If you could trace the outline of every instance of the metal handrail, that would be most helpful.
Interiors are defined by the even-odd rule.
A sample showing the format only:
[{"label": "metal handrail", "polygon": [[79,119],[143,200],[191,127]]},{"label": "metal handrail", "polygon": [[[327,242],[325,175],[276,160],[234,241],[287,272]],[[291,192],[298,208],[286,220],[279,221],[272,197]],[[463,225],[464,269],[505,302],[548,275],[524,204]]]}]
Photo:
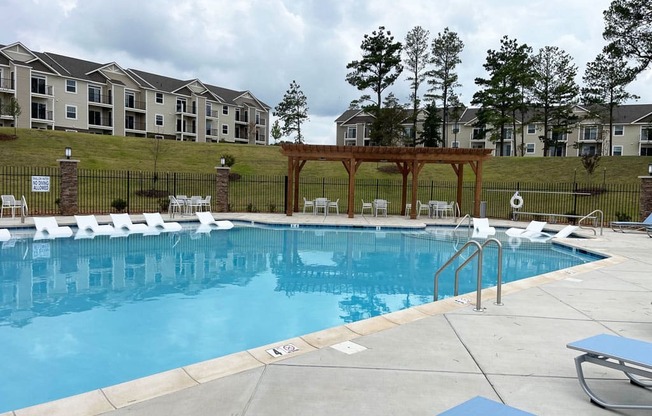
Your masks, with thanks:
[{"label": "metal handrail", "polygon": [[470,240],[461,248],[443,265],[439,268],[434,277],[434,301],[438,301],[438,294],[439,278],[444,269],[448,267],[456,258],[460,256],[466,248],[472,245],[476,246],[476,251],[469,256],[464,262],[458,266],[455,272],[454,291],[454,296],[458,296],[459,292],[459,271],[468,264],[473,258],[478,257],[477,274],[476,301],[476,306],[473,311],[479,312],[483,311],[481,303],[482,280],[483,252],[484,247],[491,243],[495,243],[498,248],[497,287],[497,296],[495,305],[502,306],[502,245],[500,241],[494,238],[490,238],[481,245],[476,240]]},{"label": "metal handrail", "polygon": [[[591,218],[595,219],[596,216],[593,214],[599,214],[600,235],[602,236],[603,235],[604,215],[603,211],[597,209],[595,210],[594,210],[590,213],[579,219],[577,223],[580,228],[582,228],[586,229],[588,227],[583,227],[581,226],[581,222],[585,219]],[[591,228],[594,232],[594,234],[596,234],[595,229]]]},{"label": "metal handrail", "polygon": [[465,216],[461,218],[459,222],[457,224],[455,228],[454,226],[453,233],[460,227],[460,225],[465,221],[463,220],[468,219],[468,228],[470,232],[471,227],[472,217],[468,214],[465,215]]}]

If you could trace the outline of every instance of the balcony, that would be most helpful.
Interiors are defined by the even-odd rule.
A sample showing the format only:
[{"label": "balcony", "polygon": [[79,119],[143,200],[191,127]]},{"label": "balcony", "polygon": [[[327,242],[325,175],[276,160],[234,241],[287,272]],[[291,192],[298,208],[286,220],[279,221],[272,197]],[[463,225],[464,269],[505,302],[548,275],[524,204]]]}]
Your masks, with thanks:
[{"label": "balcony", "polygon": [[639,141],[642,143],[652,143],[652,130],[643,129],[641,133]]},{"label": "balcony", "polygon": [[146,101],[128,100],[125,103],[125,108],[128,110],[146,110]]},{"label": "balcony", "polygon": [[235,122],[244,123],[248,123],[249,119],[247,114],[242,115],[238,112],[236,112],[235,118]]},{"label": "balcony", "polygon": [[89,126],[98,127],[112,127],[112,120],[109,118],[99,118],[101,119],[90,120],[89,122]]},{"label": "balcony", "polygon": [[15,89],[14,84],[14,80],[10,78],[0,78],[0,90],[5,90],[14,91]]},{"label": "balcony", "polygon": [[53,121],[53,112],[54,111],[50,110],[41,111],[43,110],[35,112],[32,116],[32,119],[37,120]]},{"label": "balcony", "polygon": [[146,124],[147,123],[138,121],[126,120],[125,125],[125,129],[127,130],[146,131]]},{"label": "balcony", "polygon": [[212,111],[207,110],[207,112],[206,117],[215,118],[219,118],[219,111],[211,110]]},{"label": "balcony", "polygon": [[31,91],[33,95],[34,94],[49,96],[53,96],[53,87],[50,85],[39,84],[37,85],[32,85]]},{"label": "balcony", "polygon": [[219,130],[217,129],[212,129],[208,128],[210,129],[206,129],[206,135],[209,136],[218,136],[219,134]]},{"label": "balcony", "polygon": [[111,95],[103,94],[89,94],[88,101],[89,101],[89,105],[97,104],[112,105],[112,99]]}]

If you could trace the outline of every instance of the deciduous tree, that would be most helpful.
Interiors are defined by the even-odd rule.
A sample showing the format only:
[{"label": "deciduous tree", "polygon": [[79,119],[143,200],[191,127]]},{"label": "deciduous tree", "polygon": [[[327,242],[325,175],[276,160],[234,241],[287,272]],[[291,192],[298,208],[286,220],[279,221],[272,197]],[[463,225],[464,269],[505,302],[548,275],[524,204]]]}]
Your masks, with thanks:
[{"label": "deciduous tree", "polygon": [[299,85],[293,79],[289,88],[284,95],[282,101],[275,107],[273,115],[282,122],[281,131],[283,135],[288,136],[296,132],[295,143],[303,143],[303,136],[301,132],[301,125],[305,122],[309,120],[308,113],[307,98],[301,90]]}]

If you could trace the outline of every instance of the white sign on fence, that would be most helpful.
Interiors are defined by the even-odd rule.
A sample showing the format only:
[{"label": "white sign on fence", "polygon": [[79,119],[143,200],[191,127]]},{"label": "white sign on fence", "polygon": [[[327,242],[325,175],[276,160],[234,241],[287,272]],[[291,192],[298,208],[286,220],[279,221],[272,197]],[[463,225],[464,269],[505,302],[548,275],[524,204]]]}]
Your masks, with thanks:
[{"label": "white sign on fence", "polygon": [[32,181],[32,192],[50,192],[50,177],[48,176],[33,176],[31,177]]}]

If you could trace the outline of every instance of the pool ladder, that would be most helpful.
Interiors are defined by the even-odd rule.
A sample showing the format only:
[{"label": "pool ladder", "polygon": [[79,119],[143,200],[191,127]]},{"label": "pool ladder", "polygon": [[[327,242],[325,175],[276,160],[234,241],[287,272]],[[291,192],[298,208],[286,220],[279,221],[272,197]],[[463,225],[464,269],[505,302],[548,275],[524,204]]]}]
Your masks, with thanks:
[{"label": "pool ladder", "polygon": [[500,241],[494,238],[489,238],[482,244],[474,240],[470,240],[461,248],[443,265],[438,269],[434,276],[434,301],[438,301],[438,287],[440,274],[458,257],[470,246],[473,246],[477,249],[463,262],[457,268],[455,273],[454,296],[458,296],[459,288],[459,272],[464,267],[473,259],[477,257],[477,275],[476,306],[473,311],[479,312],[483,312],[481,304],[482,278],[483,250],[489,243],[495,243],[498,249],[497,278],[497,283],[496,285],[497,293],[495,305],[502,306],[501,296],[502,288],[502,245]]}]

